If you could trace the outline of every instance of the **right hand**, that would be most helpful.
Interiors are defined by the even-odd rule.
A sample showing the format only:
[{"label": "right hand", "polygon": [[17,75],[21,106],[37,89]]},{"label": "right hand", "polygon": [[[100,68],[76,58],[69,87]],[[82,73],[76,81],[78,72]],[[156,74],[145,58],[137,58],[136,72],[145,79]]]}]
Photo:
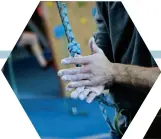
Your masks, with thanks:
[{"label": "right hand", "polygon": [[[103,93],[105,86],[103,85],[98,85],[100,86],[95,86],[89,87],[85,86],[76,88],[71,94],[71,98],[75,98],[73,99],[80,98],[78,99],[82,100],[86,99],[87,103],[91,103],[96,97]],[[92,37],[89,41],[89,45],[92,53],[93,54],[96,52],[92,49],[91,44],[94,39]],[[70,90],[68,87],[67,90]]]}]

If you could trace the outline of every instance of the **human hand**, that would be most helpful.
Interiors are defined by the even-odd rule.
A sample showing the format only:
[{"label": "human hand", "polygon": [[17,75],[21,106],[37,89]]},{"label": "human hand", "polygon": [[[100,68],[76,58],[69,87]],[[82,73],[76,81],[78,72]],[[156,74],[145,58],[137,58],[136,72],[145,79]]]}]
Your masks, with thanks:
[{"label": "human hand", "polygon": [[110,87],[113,85],[115,73],[116,73],[115,69],[114,64],[109,61],[103,52],[96,44],[93,39],[92,41],[91,39],[90,46],[91,50],[95,53],[92,55],[81,57],[72,57],[66,58],[62,60],[62,64],[76,64],[85,65],[81,67],[77,67],[69,69],[64,69],[59,71],[57,75],[61,76],[62,80],[66,81],[70,81],[70,82],[67,86],[67,88],[74,88],[81,87],[85,86],[90,87],[105,85],[109,87]]},{"label": "human hand", "polygon": [[[90,103],[94,100],[96,96],[98,96],[102,93],[103,93],[105,85],[99,85],[97,86],[83,86],[75,88],[75,90],[71,93],[71,97],[75,99],[78,98],[81,100],[84,100],[86,98],[88,103]],[[93,38],[91,38],[89,42],[89,44],[91,51],[93,54],[96,53],[102,52],[102,50],[99,50],[99,48],[95,46],[95,43]],[[67,89],[67,90],[71,91],[73,89],[68,87],[69,86],[68,84]],[[68,80],[68,79],[64,81],[70,81],[70,79]],[[59,71],[58,74],[59,75],[61,71]],[[64,76],[60,76],[63,78],[64,78]],[[72,84],[72,83],[73,82],[69,83]],[[79,57],[81,57],[80,55]]]},{"label": "human hand", "polygon": [[[91,103],[96,97],[103,93],[104,89],[104,85],[99,85],[101,86],[86,87],[87,86],[79,87],[78,87],[72,91],[71,96],[71,98],[75,99],[79,98],[78,99],[82,100],[86,99],[87,104],[88,103]],[[71,88],[67,88],[68,92],[69,91],[73,90]]]}]

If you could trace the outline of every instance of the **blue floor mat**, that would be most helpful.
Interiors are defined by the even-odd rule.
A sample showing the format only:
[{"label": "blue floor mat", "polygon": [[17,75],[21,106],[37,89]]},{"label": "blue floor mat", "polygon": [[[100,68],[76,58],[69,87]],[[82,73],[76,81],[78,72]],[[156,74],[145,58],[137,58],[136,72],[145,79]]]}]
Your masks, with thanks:
[{"label": "blue floor mat", "polygon": [[[51,68],[44,72],[39,66],[35,58],[30,56],[22,60],[14,60],[13,64],[14,72],[16,79],[16,83],[18,90],[18,94],[19,100],[34,126],[41,137],[51,137],[58,138],[75,139],[79,137],[89,136],[104,133],[108,133],[109,129],[104,119],[97,103],[88,104],[84,102],[77,100],[72,100],[67,98],[63,99],[57,97],[60,96],[60,89],[61,91],[60,85],[57,74],[55,70]],[[69,109],[72,105],[76,106],[79,112],[87,112],[89,116],[76,116],[70,115],[66,106],[66,102],[69,106]],[[8,66],[6,63],[3,72],[10,84],[10,77],[8,73]],[[108,112],[110,116],[110,119],[112,119],[114,112],[113,108],[108,108]]]},{"label": "blue floor mat", "polygon": [[[61,99],[56,98],[58,99],[26,99],[20,100],[20,101],[22,105],[29,117],[31,121],[41,137],[45,137],[66,138],[73,139],[75,138],[94,135],[104,133],[108,133],[109,129],[102,115],[98,105],[97,103],[88,104],[84,102],[77,100],[65,99],[66,103],[70,106],[75,105],[80,112],[88,112],[88,116],[74,116],[69,113],[64,105],[64,100],[60,98]],[[110,114],[110,118],[111,120],[114,114],[114,110],[111,108],[109,108],[108,113]]]}]

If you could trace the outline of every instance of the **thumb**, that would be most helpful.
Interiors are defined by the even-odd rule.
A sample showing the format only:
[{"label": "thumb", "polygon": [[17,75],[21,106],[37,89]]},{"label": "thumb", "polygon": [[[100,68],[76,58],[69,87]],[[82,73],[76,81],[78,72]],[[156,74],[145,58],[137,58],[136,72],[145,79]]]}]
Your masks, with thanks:
[{"label": "thumb", "polygon": [[90,38],[89,42],[89,46],[92,53],[102,53],[103,51],[99,48],[95,42],[94,37]]}]

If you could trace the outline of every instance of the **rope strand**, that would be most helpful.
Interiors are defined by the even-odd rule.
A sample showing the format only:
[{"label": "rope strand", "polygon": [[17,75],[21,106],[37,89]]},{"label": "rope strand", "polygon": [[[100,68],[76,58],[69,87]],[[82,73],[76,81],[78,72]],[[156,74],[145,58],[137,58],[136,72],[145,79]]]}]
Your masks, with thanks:
[{"label": "rope strand", "polygon": [[73,57],[77,55],[80,55],[81,53],[80,44],[76,42],[71,28],[68,18],[67,13],[67,9],[65,3],[62,4],[61,2],[57,2],[56,1],[59,12],[60,16],[65,32],[68,42],[68,51],[69,51],[71,56]]}]

